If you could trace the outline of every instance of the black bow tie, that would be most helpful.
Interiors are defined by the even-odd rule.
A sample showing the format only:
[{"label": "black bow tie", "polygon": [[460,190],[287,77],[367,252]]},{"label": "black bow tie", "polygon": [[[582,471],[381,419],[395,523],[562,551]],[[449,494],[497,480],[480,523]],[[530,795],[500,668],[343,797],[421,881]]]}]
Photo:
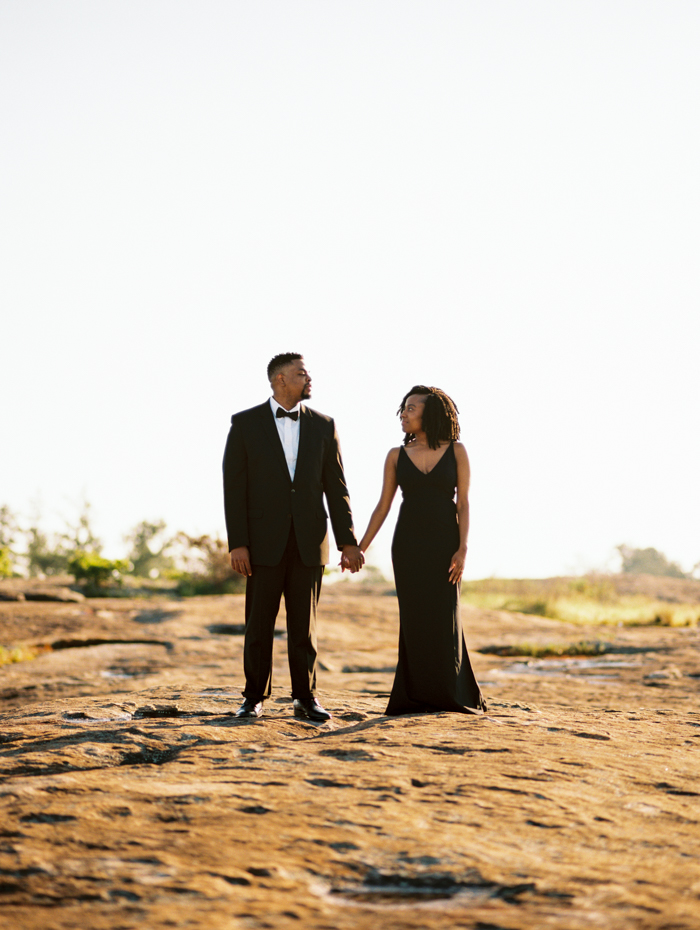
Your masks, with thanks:
[{"label": "black bow tie", "polygon": [[299,415],[299,410],[290,412],[279,406],[276,412],[276,418],[281,418],[288,417],[295,421],[297,420]]}]

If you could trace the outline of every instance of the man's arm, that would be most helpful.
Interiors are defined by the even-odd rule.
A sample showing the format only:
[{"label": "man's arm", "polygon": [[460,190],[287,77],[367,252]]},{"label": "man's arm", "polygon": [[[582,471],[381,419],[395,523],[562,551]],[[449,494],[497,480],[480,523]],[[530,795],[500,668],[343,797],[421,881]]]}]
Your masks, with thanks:
[{"label": "man's arm", "polygon": [[247,499],[247,457],[239,425],[233,417],[226,445],[223,462],[223,482],[225,515],[231,563],[233,570],[243,575],[252,574],[248,546]]},{"label": "man's arm", "polygon": [[339,439],[332,420],[329,425],[332,432],[332,440],[328,445],[323,465],[323,484],[333,531],[337,546],[342,552],[341,565],[353,572],[358,571],[364,562],[364,557],[359,549],[354,530],[348,490],[345,478]]}]

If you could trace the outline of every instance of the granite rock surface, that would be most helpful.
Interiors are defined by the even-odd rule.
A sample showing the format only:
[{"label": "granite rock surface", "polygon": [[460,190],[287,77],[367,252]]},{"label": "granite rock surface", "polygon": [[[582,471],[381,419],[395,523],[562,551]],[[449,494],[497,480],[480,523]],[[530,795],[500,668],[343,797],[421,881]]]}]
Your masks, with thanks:
[{"label": "granite rock surface", "polygon": [[320,697],[334,718],[320,727],[292,716],[283,619],[278,620],[273,694],[259,721],[235,720],[242,685],[243,597],[0,603],[0,644],[34,651],[36,659],[0,667],[0,921],[4,930],[218,928],[468,928],[518,930],[537,928],[700,928],[700,634],[693,628],[586,628],[584,636],[606,644],[602,655],[540,659],[483,654],[478,650],[510,643],[568,644],[582,640],[582,629],[535,616],[464,608],[463,615],[470,656],[490,709],[483,717],[444,713],[388,718],[383,715],[395,663],[398,616],[395,598],[354,593],[340,587],[324,590],[320,614]]}]

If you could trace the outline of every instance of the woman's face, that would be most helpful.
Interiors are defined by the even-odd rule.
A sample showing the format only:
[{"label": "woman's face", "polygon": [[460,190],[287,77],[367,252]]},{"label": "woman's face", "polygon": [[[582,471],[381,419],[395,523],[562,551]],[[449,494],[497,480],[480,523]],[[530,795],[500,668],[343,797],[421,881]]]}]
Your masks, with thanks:
[{"label": "woman's face", "polygon": [[426,396],[415,394],[408,397],[404,407],[400,415],[401,426],[405,433],[418,433],[422,428],[422,419]]}]

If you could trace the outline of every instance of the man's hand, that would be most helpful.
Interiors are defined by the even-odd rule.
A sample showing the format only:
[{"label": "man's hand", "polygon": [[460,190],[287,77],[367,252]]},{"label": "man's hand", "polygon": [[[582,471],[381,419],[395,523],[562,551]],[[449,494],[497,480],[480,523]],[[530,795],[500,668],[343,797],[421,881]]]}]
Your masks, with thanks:
[{"label": "man's hand", "polygon": [[237,573],[245,577],[252,575],[252,567],[251,567],[249,551],[245,545],[234,549],[230,551],[230,560],[232,569]]},{"label": "man's hand", "polygon": [[340,561],[342,573],[347,569],[352,573],[358,572],[362,567],[365,561],[364,556],[359,546],[353,545],[346,545],[342,547],[341,563]]}]

